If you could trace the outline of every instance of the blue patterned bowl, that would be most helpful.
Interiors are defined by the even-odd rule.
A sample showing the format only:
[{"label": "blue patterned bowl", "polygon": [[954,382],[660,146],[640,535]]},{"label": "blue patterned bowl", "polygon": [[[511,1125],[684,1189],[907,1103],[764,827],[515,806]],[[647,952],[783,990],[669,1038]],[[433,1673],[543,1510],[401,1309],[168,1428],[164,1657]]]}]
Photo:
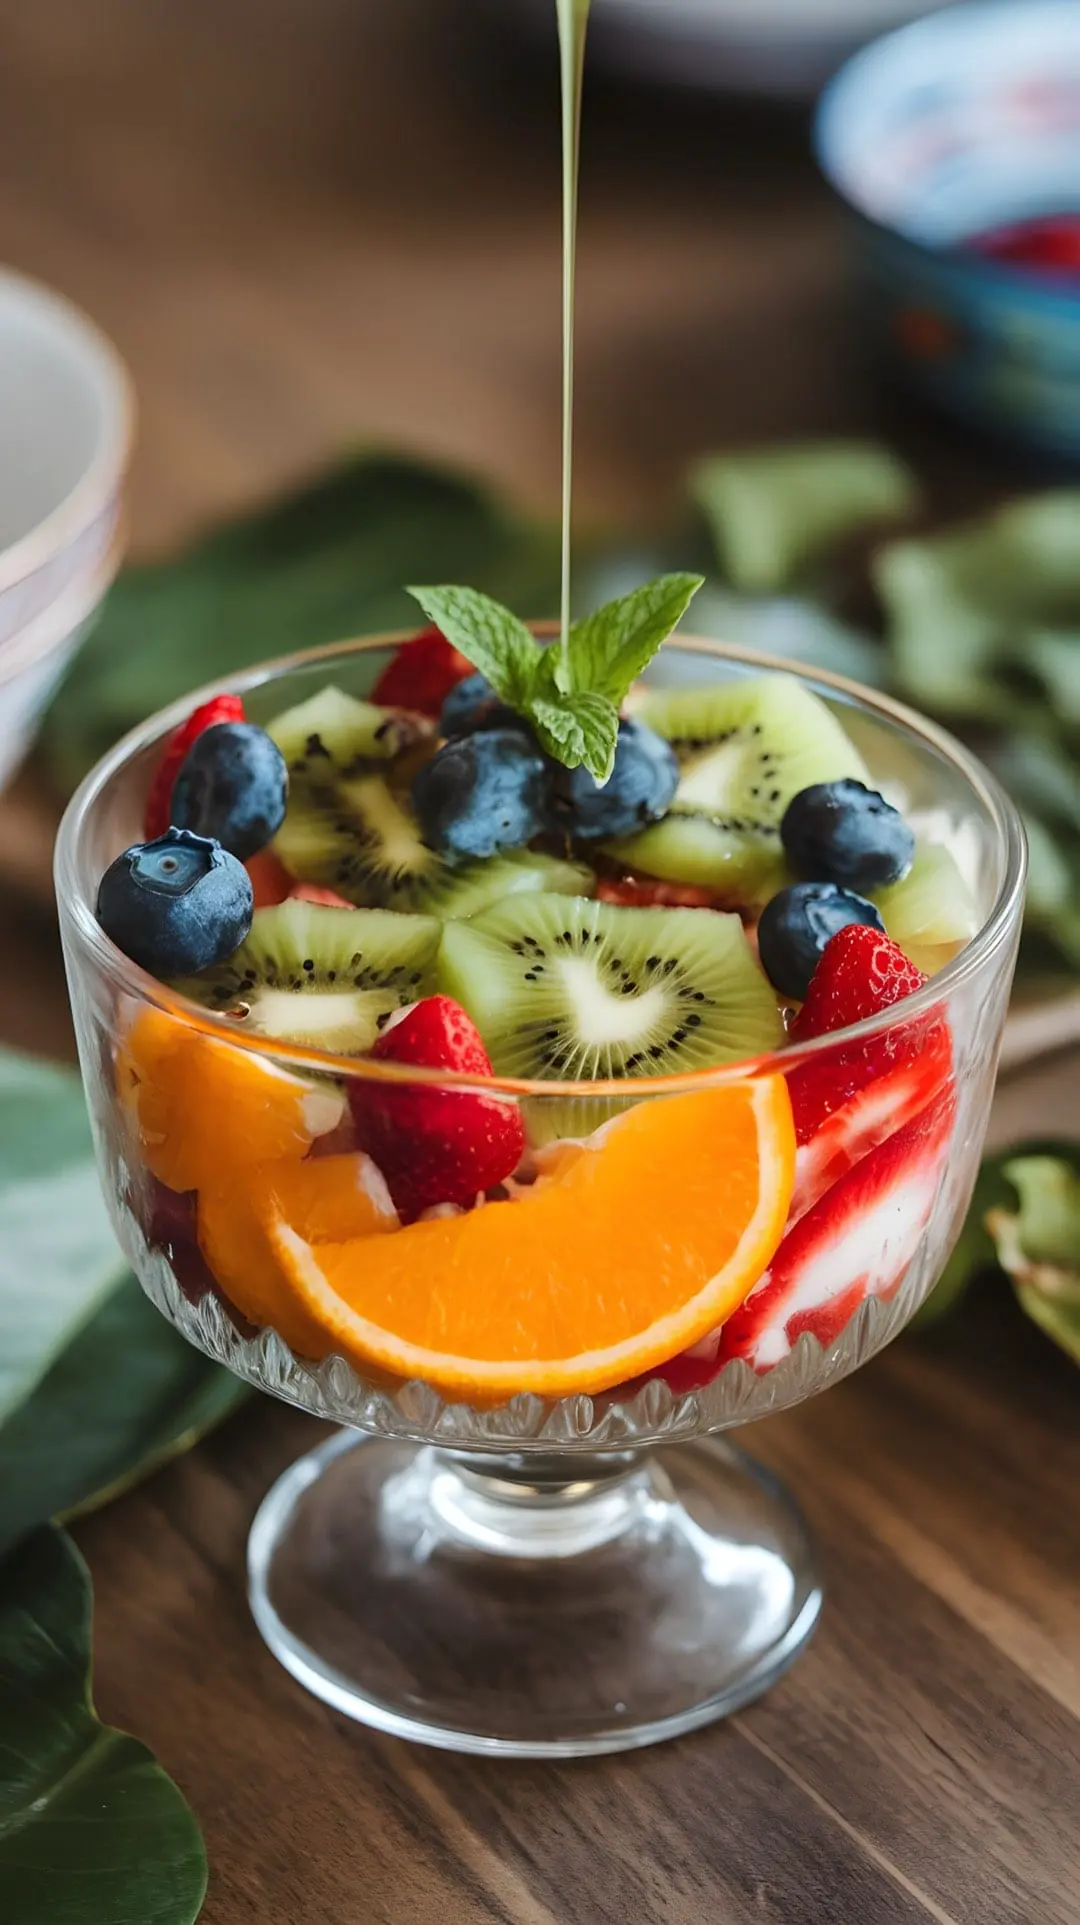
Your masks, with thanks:
[{"label": "blue patterned bowl", "polygon": [[955,414],[1041,452],[1080,462],[1080,283],[1048,278],[1038,271],[984,259],[966,245],[980,235],[1042,215],[1080,210],[1080,9],[1075,0],[971,0],[884,37],[851,59],[825,91],[816,118],[816,151],[825,175],[851,210],[871,323],[892,361],[919,389]]}]

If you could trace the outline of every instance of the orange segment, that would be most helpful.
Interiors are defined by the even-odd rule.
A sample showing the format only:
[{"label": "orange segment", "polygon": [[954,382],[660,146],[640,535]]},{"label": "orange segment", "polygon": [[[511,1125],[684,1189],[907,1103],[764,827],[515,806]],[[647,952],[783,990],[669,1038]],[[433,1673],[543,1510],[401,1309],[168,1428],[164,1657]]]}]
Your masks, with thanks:
[{"label": "orange segment", "polygon": [[379,1235],[398,1228],[398,1219],[381,1173],[365,1154],[358,1153],[307,1160],[273,1163],[245,1171],[241,1181],[225,1181],[200,1191],[197,1214],[199,1247],[227,1299],[253,1323],[274,1328],[301,1356],[323,1356],[328,1349],[324,1332],[298,1300],[277,1257],[269,1232],[274,1225],[289,1225],[310,1244]]},{"label": "orange segment", "polygon": [[345,1098],[335,1083],[311,1083],[258,1056],[189,1028],[182,1020],[147,1005],[138,1007],[118,1049],[116,1072],[119,1097],[138,1139],[146,1166],[167,1186],[179,1192],[199,1188],[203,1182],[219,1182],[226,1171],[287,1157],[303,1158],[315,1138],[336,1126],[343,1114]]},{"label": "orange segment", "polygon": [[640,1374],[687,1348],[726,1319],[760,1278],[780,1240],[793,1187],[795,1141],[785,1080],[775,1077],[687,1095],[643,1101],[605,1127],[585,1150],[562,1161],[521,1200],[493,1203],[463,1215],[415,1224],[394,1237],[315,1244],[284,1222],[271,1229],[271,1240],[305,1314],[323,1330],[323,1351],[340,1350],[360,1365],[430,1382],[450,1395],[488,1399],[527,1390],[554,1396],[605,1389]]}]

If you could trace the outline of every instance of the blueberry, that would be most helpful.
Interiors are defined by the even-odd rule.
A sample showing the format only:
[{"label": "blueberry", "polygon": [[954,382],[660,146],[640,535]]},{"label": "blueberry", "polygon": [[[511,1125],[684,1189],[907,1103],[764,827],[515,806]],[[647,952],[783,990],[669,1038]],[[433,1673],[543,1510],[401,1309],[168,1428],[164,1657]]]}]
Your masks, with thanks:
[{"label": "blueberry", "polygon": [[271,737],[252,723],[236,722],[213,725],[198,736],[181,765],[172,793],[171,818],[173,825],[219,841],[225,850],[243,860],[265,847],[282,824],[286,812],[288,781],[286,763]]},{"label": "blueberry", "polygon": [[507,849],[524,846],[546,826],[548,769],[544,759],[532,741],[521,730],[501,729],[452,739],[414,776],[412,797],[425,842],[452,862],[488,857]]},{"label": "blueberry", "polygon": [[439,725],[441,734],[448,738],[496,728],[521,727],[521,719],[502,702],[483,675],[477,672],[467,677],[450,690],[442,705]]},{"label": "blueberry", "polygon": [[862,924],[884,932],[884,924],[877,908],[871,902],[830,882],[802,882],[781,890],[764,908],[756,931],[760,961],[773,986],[782,994],[800,1000],[804,998],[819,959],[831,937],[850,924]]},{"label": "blueberry", "polygon": [[811,879],[829,880],[864,892],[899,880],[909,871],[915,851],[915,836],[901,815],[879,794],[853,778],[809,786],[797,794],[788,805],[781,824],[781,839],[793,870]]},{"label": "blueberry", "polygon": [[671,803],[679,778],[678,762],[669,744],[641,722],[629,720],[620,723],[613,772],[602,788],[582,765],[571,771],[556,764],[552,780],[552,813],[556,823],[581,840],[629,835],[663,816]]},{"label": "blueberry", "polygon": [[248,935],[253,915],[253,886],[242,863],[213,840],[171,827],[161,838],[128,848],[107,868],[98,888],[96,914],[105,933],[135,962],[152,974],[165,978],[194,973],[228,958]]}]

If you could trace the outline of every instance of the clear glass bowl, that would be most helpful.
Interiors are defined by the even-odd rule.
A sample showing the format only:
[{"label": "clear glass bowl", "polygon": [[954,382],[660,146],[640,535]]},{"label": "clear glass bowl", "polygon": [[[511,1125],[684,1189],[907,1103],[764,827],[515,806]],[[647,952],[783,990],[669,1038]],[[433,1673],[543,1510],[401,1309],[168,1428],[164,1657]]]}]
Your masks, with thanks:
[{"label": "clear glass bowl", "polygon": [[[834,677],[800,677],[837,711],[880,784],[926,838],[949,846],[978,905],[979,933],[923,990],[880,1018],[750,1063],[671,1078],[610,1084],[488,1083],[539,1121],[558,1104],[560,1135],[578,1105],[583,1136],[595,1127],[598,1097],[656,1101],[782,1074],[796,1081],[840,1070],[854,1051],[927,1061],[946,1034],[945,1070],[928,1086],[882,1078],[857,1132],[822,1156],[820,1143],[802,1149],[790,1224],[812,1204],[834,1224],[769,1322],[733,1356],[724,1330],[632,1383],[553,1401],[529,1391],[476,1406],[443,1397],[431,1384],[363,1374],[342,1355],[305,1356],[237,1312],[208,1270],[196,1236],[197,1194],[163,1186],[154,1129],[131,1101],[123,1067],[134,1020],[299,1074],[466,1089],[467,1080],[276,1046],[242,1034],[142,973],[107,940],[92,914],[98,879],[115,854],[139,836],[145,795],[163,740],[207,690],[150,719],[108,755],[73,797],[57,839],[57,895],[78,1043],[106,1196],[122,1246],[152,1300],[190,1341],[256,1386],[346,1428],[291,1468],[265,1500],[249,1541],[250,1597],[263,1637],[296,1677],[343,1712],[386,1730],[451,1749],[565,1757],[643,1745],[719,1717],[763,1691],[795,1657],[815,1625],[822,1597],[812,1549],[797,1510],[769,1478],[715,1434],[799,1402],[855,1369],[901,1329],[937,1279],[968,1205],[986,1128],[1021,919],[1025,857],[1020,821],[993,779],[954,740],[896,704]],[[266,720],[332,681],[359,697],[368,693],[395,643],[395,638],[339,645],[230,678],[254,720]],[[792,666],[682,637],[664,649],[647,680],[697,685]],[[634,1199],[636,1212],[664,1212],[661,1188]],[[244,1165],[235,1182],[257,1183],[257,1165]],[[634,1244],[611,1250],[613,1273]]]}]

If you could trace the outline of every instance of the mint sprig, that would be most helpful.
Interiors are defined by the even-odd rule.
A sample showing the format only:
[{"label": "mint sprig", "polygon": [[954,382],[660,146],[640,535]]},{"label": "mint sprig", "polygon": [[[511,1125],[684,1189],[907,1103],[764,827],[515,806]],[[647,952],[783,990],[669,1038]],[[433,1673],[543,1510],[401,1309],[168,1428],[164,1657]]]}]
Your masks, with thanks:
[{"label": "mint sprig", "polygon": [[704,579],[696,574],[673,574],[659,577],[575,623],[565,638],[546,646],[536,641],[522,620],[481,592],[453,584],[409,589],[427,617],[484,676],[499,698],[529,722],[546,752],[569,769],[584,765],[601,786],[609,779],[614,762],[620,707],[630,688],[679,622]]}]

